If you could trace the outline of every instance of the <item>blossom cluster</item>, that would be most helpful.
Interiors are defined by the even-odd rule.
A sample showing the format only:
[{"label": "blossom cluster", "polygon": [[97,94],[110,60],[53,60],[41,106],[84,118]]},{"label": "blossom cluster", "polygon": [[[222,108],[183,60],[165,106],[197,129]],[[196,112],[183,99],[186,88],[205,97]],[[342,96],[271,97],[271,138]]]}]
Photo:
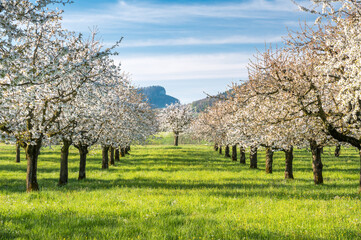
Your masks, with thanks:
[{"label": "blossom cluster", "polygon": [[360,95],[361,91],[360,64],[361,53],[360,49],[361,31],[361,4],[357,1],[314,1],[312,9],[300,6],[301,10],[320,15],[312,26],[304,24],[300,31],[291,33],[284,38],[284,47],[276,49],[268,48],[262,53],[258,53],[249,65],[249,80],[239,85],[234,85],[228,95],[227,99],[209,108],[207,112],[200,115],[193,125],[194,131],[199,136],[223,145],[238,144],[242,146],[268,146],[278,149],[283,149],[291,146],[306,147],[313,143],[320,147],[330,143],[343,142],[361,149],[361,100]]},{"label": "blossom cluster", "polygon": [[74,144],[91,145],[96,143],[110,145],[115,147],[126,146],[135,141],[144,141],[150,135],[154,133],[156,127],[154,113],[131,84],[127,75],[123,74],[119,66],[115,64],[111,57],[114,53],[113,49],[120,43],[118,41],[113,47],[105,49],[97,40],[97,35],[94,31],[89,39],[85,39],[79,34],[65,30],[61,25],[61,16],[62,12],[48,9],[49,4],[69,2],[46,0],[30,1],[9,0],[0,2],[0,136],[7,141],[20,141],[24,147],[28,145],[46,145],[66,139]]}]

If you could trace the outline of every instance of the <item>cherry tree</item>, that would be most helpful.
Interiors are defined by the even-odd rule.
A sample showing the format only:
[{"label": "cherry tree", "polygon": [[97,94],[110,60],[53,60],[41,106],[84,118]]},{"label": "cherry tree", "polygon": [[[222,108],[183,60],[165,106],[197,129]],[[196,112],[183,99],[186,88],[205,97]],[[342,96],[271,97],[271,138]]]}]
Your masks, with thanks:
[{"label": "cherry tree", "polygon": [[[88,72],[81,75],[88,79],[78,91],[77,94],[71,103],[66,105],[67,109],[62,112],[63,113],[58,120],[60,132],[58,135],[63,143],[63,147],[66,151],[65,155],[62,148],[62,155],[67,156],[67,150],[72,143],[77,149],[78,147],[80,155],[79,180],[86,178],[85,170],[86,162],[86,157],[90,147],[96,144],[101,144],[103,157],[102,164],[102,168],[108,168],[109,164],[108,150],[111,149],[110,165],[114,165],[114,149],[124,148],[134,141],[144,142],[147,137],[155,132],[155,117],[148,104],[144,102],[134,87],[131,86],[128,76],[122,73],[120,66],[116,66],[113,61],[107,54],[102,57],[91,63],[95,64],[92,69],[88,69]],[[62,161],[60,175],[59,184],[66,184],[67,180],[67,159],[62,157]],[[98,42],[94,41],[94,36],[91,41],[91,50],[99,52],[101,48]]]},{"label": "cherry tree", "polygon": [[[88,78],[84,77],[75,77],[79,74],[88,73],[97,62],[96,60],[110,54],[110,49],[103,51],[93,51],[83,44],[81,37],[62,29],[59,21],[61,12],[57,12],[47,9],[45,5],[59,1],[37,1],[34,5],[29,1],[10,1],[2,2],[1,27],[1,33],[4,40],[1,47],[0,77],[1,95],[0,129],[4,135],[10,138],[16,137],[25,149],[28,164],[27,171],[27,191],[35,191],[39,189],[37,181],[37,161],[41,146],[50,141],[52,136],[59,132],[57,120],[61,115],[65,106],[72,101]],[[17,28],[12,26],[22,26]]]},{"label": "cherry tree", "polygon": [[155,113],[150,107],[150,105],[144,101],[142,97],[135,88],[129,85],[126,85],[122,88],[118,87],[113,90],[108,98],[109,102],[104,109],[108,118],[108,123],[103,125],[103,132],[99,140],[103,149],[103,155],[102,168],[108,168],[108,160],[107,153],[109,149],[125,149],[133,143],[143,143],[147,140],[149,136],[155,134],[157,127]]},{"label": "cherry tree", "polygon": [[[297,119],[299,124],[294,124],[290,126],[299,135],[299,139],[307,139],[313,155],[313,162],[314,180],[316,184],[323,182],[322,173],[322,164],[320,155],[322,147],[330,140],[329,134],[336,140],[346,142],[360,149],[357,139],[358,130],[357,121],[352,121],[358,113],[353,112],[357,99],[357,90],[351,91],[352,85],[357,78],[357,55],[359,51],[352,47],[352,42],[356,40],[358,25],[354,17],[358,15],[358,3],[342,1],[343,5],[339,10],[335,10],[329,2],[323,3],[324,10],[320,15],[327,20],[323,25],[318,20],[318,28],[305,26],[300,33],[291,34],[287,40],[285,48],[273,52],[269,50],[259,56],[260,61],[253,64],[250,79],[258,83],[257,87],[264,86],[261,92],[271,96],[276,104],[276,111],[281,110],[286,114],[276,114],[283,117],[275,118],[283,124],[287,121],[293,121]],[[350,101],[344,102],[346,95]],[[354,49],[352,53],[347,50]]]},{"label": "cherry tree", "polygon": [[159,114],[159,118],[160,124],[163,129],[172,131],[174,134],[174,145],[178,147],[178,144],[179,134],[185,131],[189,126],[191,122],[194,117],[194,112],[191,107],[190,105],[183,105],[179,103],[175,103],[175,104],[168,105],[166,108],[161,110]]},{"label": "cherry tree", "polygon": [[[292,146],[302,147],[310,146],[313,154],[313,167],[315,184],[323,183],[322,168],[323,167],[320,154],[322,147],[328,143],[332,139],[324,133],[322,122],[318,118],[303,113],[299,103],[302,102],[307,106],[313,103],[305,97],[305,92],[310,93],[310,86],[307,82],[297,81],[293,78],[298,73],[314,73],[312,62],[307,59],[305,54],[301,55],[291,52],[287,49],[281,49],[274,52],[270,49],[264,53],[257,56],[257,60],[250,65],[250,81],[254,86],[255,93],[261,101],[259,105],[263,106],[260,113],[258,122],[263,124],[266,128],[258,128],[262,134],[262,141],[272,145],[276,148],[284,149],[286,154],[286,166],[291,166],[287,162],[287,156],[291,157],[287,151],[292,151]],[[271,131],[267,133],[269,127],[271,127]],[[287,167],[285,176],[287,177]],[[333,104],[330,102],[329,107]]]},{"label": "cherry tree", "polygon": [[[306,96],[312,98],[314,103],[311,107],[302,105],[302,110],[305,114],[315,116],[321,119],[325,131],[338,141],[347,143],[355,147],[359,150],[361,158],[360,108],[360,89],[361,81],[359,76],[360,70],[360,56],[359,41],[361,33],[359,26],[361,15],[361,5],[359,1],[339,1],[335,4],[331,2],[323,1],[314,3],[314,9],[300,8],[303,10],[319,14],[318,22],[319,28],[315,31],[309,28],[305,28],[302,32],[290,37],[289,45],[295,49],[306,52],[318,61],[315,67],[317,73],[316,77],[308,74],[297,76],[300,79],[312,81],[313,91]],[[361,167],[360,170],[360,183],[359,187],[361,192]],[[319,13],[316,9],[322,5],[322,9]]]},{"label": "cherry tree", "polygon": [[[78,69],[77,74],[73,76],[73,81],[79,81],[84,83],[78,89],[73,99],[66,104],[63,105],[61,114],[55,122],[57,127],[51,136],[56,138],[63,143],[61,161],[59,185],[67,184],[68,173],[67,166],[67,158],[70,145],[74,144],[79,149],[80,157],[80,164],[79,179],[85,178],[85,170],[86,156],[89,147],[96,143],[101,133],[101,127],[106,121],[103,116],[108,116],[104,108],[108,103],[104,101],[108,99],[108,92],[113,88],[126,83],[120,71],[119,67],[116,67],[108,55],[101,52],[101,45],[95,40],[95,32],[92,39],[84,43],[84,49],[91,53],[90,56],[94,56],[98,54],[104,56],[94,59],[89,59],[89,63],[86,69]],[[82,60],[86,57],[82,55]]]},{"label": "cherry tree", "polygon": [[220,101],[214,103],[211,107],[208,107],[205,112],[200,113],[192,122],[190,129],[190,131],[194,137],[214,143],[214,150],[219,150],[222,154],[222,144],[224,144],[224,139],[226,136],[224,125],[225,121],[223,119],[225,116],[223,103]]}]

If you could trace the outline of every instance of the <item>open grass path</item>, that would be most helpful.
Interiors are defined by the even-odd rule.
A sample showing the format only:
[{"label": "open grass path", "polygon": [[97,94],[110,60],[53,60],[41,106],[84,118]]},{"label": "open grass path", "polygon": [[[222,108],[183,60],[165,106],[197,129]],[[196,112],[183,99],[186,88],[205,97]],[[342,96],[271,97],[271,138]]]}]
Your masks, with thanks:
[{"label": "open grass path", "polygon": [[76,149],[72,149],[69,158],[69,185],[62,187],[57,187],[59,171],[59,146],[53,150],[43,149],[39,160],[38,179],[41,189],[39,193],[25,193],[26,163],[23,158],[20,164],[14,163],[15,153],[14,146],[0,145],[0,239],[326,239],[361,239],[361,198],[357,192],[359,164],[356,150],[344,149],[340,158],[334,158],[330,149],[323,153],[325,185],[315,186],[312,180],[311,154],[304,150],[295,150],[294,169],[295,180],[284,181],[284,156],[281,151],[274,154],[274,174],[264,173],[264,151],[259,152],[259,169],[253,170],[247,165],[241,165],[212,151],[211,147],[190,145],[178,147],[164,146],[137,146],[132,148],[131,155],[123,158],[108,170],[101,170],[101,152],[97,149],[88,157],[87,168],[87,180],[77,182],[78,156]]}]

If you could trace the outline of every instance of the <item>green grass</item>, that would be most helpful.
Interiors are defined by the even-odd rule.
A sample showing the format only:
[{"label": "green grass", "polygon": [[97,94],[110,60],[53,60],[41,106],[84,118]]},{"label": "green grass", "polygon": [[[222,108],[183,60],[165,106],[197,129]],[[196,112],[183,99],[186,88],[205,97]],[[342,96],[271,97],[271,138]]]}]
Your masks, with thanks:
[{"label": "green grass", "polygon": [[130,154],[108,170],[101,170],[100,150],[94,150],[88,158],[87,167],[87,180],[77,182],[78,156],[75,149],[71,149],[69,168],[70,183],[64,187],[57,186],[59,172],[59,146],[53,150],[43,149],[39,160],[38,179],[41,189],[39,193],[25,193],[26,162],[22,159],[20,164],[14,163],[15,147],[1,144],[0,149],[0,239],[206,239],[361,239],[361,199],[358,193],[359,163],[356,150],[343,148],[341,158],[333,158],[330,148],[323,155],[325,185],[315,186],[312,180],[311,156],[306,150],[295,150],[294,169],[295,180],[284,180],[284,156],[281,151],[274,154],[274,174],[264,173],[264,151],[259,151],[259,169],[251,170],[248,165],[241,165],[214,152],[210,146],[202,146],[190,145],[177,147],[167,146],[134,146]]}]

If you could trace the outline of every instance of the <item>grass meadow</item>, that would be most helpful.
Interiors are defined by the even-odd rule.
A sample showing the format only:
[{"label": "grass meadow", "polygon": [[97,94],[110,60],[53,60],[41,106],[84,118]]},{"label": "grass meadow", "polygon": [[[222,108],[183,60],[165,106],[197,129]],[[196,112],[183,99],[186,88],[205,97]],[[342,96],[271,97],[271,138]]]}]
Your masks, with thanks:
[{"label": "grass meadow", "polygon": [[326,149],[323,155],[325,185],[315,186],[312,179],[311,154],[305,150],[295,150],[294,167],[295,180],[284,180],[284,153],[276,152],[274,156],[274,174],[265,174],[264,151],[259,152],[259,169],[249,169],[249,165],[241,165],[226,158],[213,151],[211,146],[199,145],[185,145],[177,147],[162,145],[132,146],[131,155],[123,158],[108,170],[101,170],[101,151],[95,148],[88,157],[87,166],[87,179],[79,182],[77,178],[78,172],[78,155],[76,149],[72,148],[69,158],[69,184],[63,187],[57,187],[59,171],[60,147],[42,149],[38,166],[38,179],[41,189],[39,193],[25,193],[26,162],[23,154],[21,164],[15,163],[15,146],[0,144],[0,239],[326,239],[361,239],[361,197],[358,193],[359,161],[356,151],[351,148],[343,149],[339,158],[332,157],[332,148]]}]

